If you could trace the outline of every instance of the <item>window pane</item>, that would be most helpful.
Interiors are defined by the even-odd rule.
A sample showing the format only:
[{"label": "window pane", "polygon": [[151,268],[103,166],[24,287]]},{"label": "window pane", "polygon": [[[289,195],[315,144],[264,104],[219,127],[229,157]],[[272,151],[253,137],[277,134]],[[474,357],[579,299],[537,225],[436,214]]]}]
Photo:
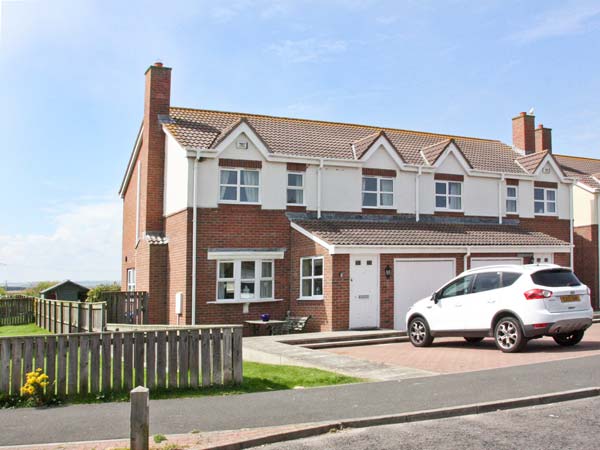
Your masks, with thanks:
[{"label": "window pane", "polygon": [[234,283],[233,281],[229,281],[227,282],[219,282],[218,285],[218,299],[234,299]]},{"label": "window pane", "polygon": [[534,209],[535,213],[544,213],[544,202],[540,202],[536,201],[534,204]]},{"label": "window pane", "polygon": [[241,188],[240,189],[240,201],[243,202],[258,202],[258,188],[252,187],[243,187]]},{"label": "window pane", "polygon": [[452,209],[460,210],[462,206],[461,205],[461,197],[449,197],[449,208]]},{"label": "window pane", "polygon": [[311,290],[312,284],[311,279],[304,279],[302,282],[302,291],[301,296],[304,297],[308,297],[312,296],[312,288]]},{"label": "window pane", "polygon": [[544,189],[539,188],[535,188],[534,191],[534,199],[537,200],[544,200]]},{"label": "window pane", "polygon": [[318,296],[323,295],[323,280],[320,278],[316,279],[314,279],[313,292],[314,290],[313,294],[314,296]]},{"label": "window pane", "polygon": [[303,204],[303,192],[302,190],[294,189],[288,189],[287,192],[287,203],[290,204]]},{"label": "window pane", "polygon": [[303,259],[302,262],[302,276],[304,277],[313,275],[312,274],[312,260],[310,259]]},{"label": "window pane", "polygon": [[548,202],[547,205],[547,212],[550,213],[555,213],[556,211],[556,203],[552,202]]},{"label": "window pane", "polygon": [[546,196],[547,200],[552,201],[554,201],[556,198],[556,192],[553,190],[547,190],[546,192]]},{"label": "window pane", "polygon": [[323,274],[323,260],[320,258],[314,260],[314,276],[322,276]]},{"label": "window pane", "polygon": [[234,276],[234,263],[230,262],[225,262],[227,263],[220,263],[219,266],[219,278],[223,279],[227,279],[235,277]]},{"label": "window pane", "polygon": [[229,187],[221,186],[220,191],[220,199],[223,200],[237,200],[237,188],[235,187]]},{"label": "window pane", "polygon": [[459,183],[449,183],[449,194],[454,195],[461,195],[461,186],[463,186]]},{"label": "window pane", "polygon": [[385,179],[381,179],[380,182],[380,190],[383,192],[389,192],[389,193],[393,192],[393,180]]},{"label": "window pane", "polygon": [[504,272],[502,275],[502,283],[503,287],[512,286],[510,285],[514,284],[517,279],[520,278],[521,274],[520,273]]},{"label": "window pane", "polygon": [[494,272],[492,273],[481,273],[477,275],[475,281],[473,285],[472,292],[474,293],[487,291],[497,289],[501,287],[500,278],[500,272]]},{"label": "window pane", "polygon": [[507,197],[515,198],[517,195],[517,191],[515,187],[513,187],[509,186],[508,188],[507,186]]},{"label": "window pane", "polygon": [[303,175],[299,174],[288,174],[288,186],[293,187],[291,186],[302,187],[303,183],[302,181]]},{"label": "window pane", "polygon": [[516,212],[517,210],[517,201],[515,200],[507,200],[506,204],[506,208],[507,212]]},{"label": "window pane", "polygon": [[273,288],[272,290],[273,285],[271,280],[267,280],[265,281],[261,281],[260,286],[260,298],[272,298],[273,296]]},{"label": "window pane", "polygon": [[377,194],[375,193],[363,193],[363,206],[371,206],[376,207],[377,205]]},{"label": "window pane", "polygon": [[241,171],[240,172],[240,184],[243,185],[258,186],[259,182],[259,172],[257,171],[249,171],[243,170]]},{"label": "window pane", "polygon": [[436,194],[446,194],[446,183],[444,183],[436,182]]},{"label": "window pane", "polygon": [[474,275],[469,275],[464,277],[457,280],[451,284],[444,288],[439,297],[440,298],[446,298],[451,297],[468,294],[470,285]]},{"label": "window pane", "polygon": [[242,261],[241,266],[241,278],[244,279],[254,279],[255,277],[255,262],[253,261]]},{"label": "window pane", "polygon": [[250,299],[255,298],[255,286],[254,281],[250,282],[242,282],[241,284],[241,288],[240,297],[243,299]]},{"label": "window pane", "polygon": [[273,263],[269,261],[270,262],[262,262],[262,270],[261,277],[264,278],[271,278],[272,276],[272,265]]},{"label": "window pane", "polygon": [[369,191],[376,192],[377,190],[377,178],[371,177],[363,177],[363,191]]},{"label": "window pane", "polygon": [[446,197],[444,196],[436,196],[436,207],[439,208],[445,208],[446,206]]},{"label": "window pane", "polygon": [[221,172],[220,179],[221,184],[233,184],[233,185],[237,184],[237,171],[226,170],[222,170]]},{"label": "window pane", "polygon": [[393,204],[393,194],[380,194],[380,205],[383,206],[392,206]]}]

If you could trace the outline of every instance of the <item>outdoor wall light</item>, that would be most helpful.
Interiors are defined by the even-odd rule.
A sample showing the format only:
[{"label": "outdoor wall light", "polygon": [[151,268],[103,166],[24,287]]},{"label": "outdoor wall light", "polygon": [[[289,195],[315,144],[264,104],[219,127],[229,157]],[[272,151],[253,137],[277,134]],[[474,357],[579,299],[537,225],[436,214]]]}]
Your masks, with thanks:
[{"label": "outdoor wall light", "polygon": [[390,279],[391,277],[391,273],[392,271],[390,265],[386,265],[385,269],[384,270],[385,275],[386,279]]},{"label": "outdoor wall light", "polygon": [[344,275],[344,273],[345,272],[341,271],[339,273],[339,278],[342,279],[343,279]]}]

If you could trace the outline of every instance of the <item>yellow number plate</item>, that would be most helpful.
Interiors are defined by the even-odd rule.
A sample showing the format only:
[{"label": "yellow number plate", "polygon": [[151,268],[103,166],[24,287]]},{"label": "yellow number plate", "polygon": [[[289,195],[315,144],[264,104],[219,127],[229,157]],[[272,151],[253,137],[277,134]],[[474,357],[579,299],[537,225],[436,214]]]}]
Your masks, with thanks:
[{"label": "yellow number plate", "polygon": [[572,302],[576,302],[580,301],[580,296],[578,295],[568,295],[566,296],[561,296],[560,298],[562,303]]}]

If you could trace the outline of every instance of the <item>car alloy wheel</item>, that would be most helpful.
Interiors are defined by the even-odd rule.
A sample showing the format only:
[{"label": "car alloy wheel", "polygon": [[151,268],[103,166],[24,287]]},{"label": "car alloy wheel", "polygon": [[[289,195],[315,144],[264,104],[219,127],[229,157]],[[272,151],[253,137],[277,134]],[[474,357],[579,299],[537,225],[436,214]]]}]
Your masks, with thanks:
[{"label": "car alloy wheel", "polygon": [[422,317],[418,317],[410,321],[408,333],[411,342],[414,346],[421,347],[425,347],[431,345],[433,338],[431,335],[427,322]]},{"label": "car alloy wheel", "polygon": [[500,319],[495,328],[495,338],[496,344],[501,351],[509,353],[513,352],[517,352],[523,349],[527,341],[523,335],[519,322],[514,317],[508,317]]},{"label": "car alloy wheel", "polygon": [[579,343],[582,339],[584,335],[585,330],[581,330],[566,334],[559,334],[552,337],[556,343],[562,346],[573,346]]}]

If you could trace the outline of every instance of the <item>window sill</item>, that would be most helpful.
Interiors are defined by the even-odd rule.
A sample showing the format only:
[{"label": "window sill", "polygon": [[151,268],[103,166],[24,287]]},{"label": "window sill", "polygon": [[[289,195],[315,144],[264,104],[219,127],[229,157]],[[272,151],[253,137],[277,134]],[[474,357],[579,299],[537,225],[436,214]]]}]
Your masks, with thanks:
[{"label": "window sill", "polygon": [[245,202],[233,201],[219,200],[218,204],[237,205],[261,205],[261,203],[259,202]]},{"label": "window sill", "polygon": [[284,300],[282,299],[251,299],[245,300],[236,299],[232,300],[222,300],[210,301],[206,303],[209,304],[233,304],[240,305],[238,304],[265,303],[280,302]]},{"label": "window sill", "polygon": [[324,300],[324,296],[319,296],[321,297],[303,297],[297,298],[297,301],[322,301]]},{"label": "window sill", "polygon": [[445,212],[460,213],[464,213],[464,209],[457,209],[439,208],[435,208],[434,211],[437,212]]}]

